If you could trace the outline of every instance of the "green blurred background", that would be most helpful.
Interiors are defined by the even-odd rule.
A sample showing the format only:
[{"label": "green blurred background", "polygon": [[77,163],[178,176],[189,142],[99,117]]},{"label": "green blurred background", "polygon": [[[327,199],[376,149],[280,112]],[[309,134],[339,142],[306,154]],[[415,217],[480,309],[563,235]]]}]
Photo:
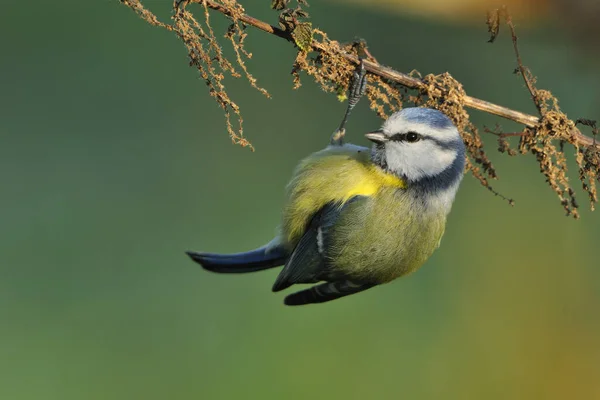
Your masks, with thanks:
[{"label": "green blurred background", "polygon": [[[326,144],[346,105],[321,91],[306,77],[302,89],[292,92],[290,72],[295,49],[280,39],[250,30],[247,46],[255,55],[247,65],[274,98],[267,100],[241,80],[227,80],[231,95],[243,109],[246,135],[257,149],[254,153],[229,143],[222,114],[187,61],[184,47],[173,34],[149,26],[116,0],[3,3],[0,7],[0,179],[3,188],[0,202],[0,399],[167,399],[442,398],[529,399],[600,398],[600,275],[597,251],[600,215],[589,212],[581,193],[582,220],[567,219],[531,157],[508,158],[495,152],[495,142],[488,139],[490,152],[502,178],[493,186],[517,202],[514,208],[487,192],[471,176],[464,179],[440,249],[421,271],[388,285],[326,305],[286,309],[282,295],[269,292],[277,270],[243,276],[219,276],[203,271],[183,254],[187,249],[227,252],[246,250],[270,241],[278,221],[284,186],[298,160]],[[312,23],[342,41],[364,36],[379,61],[402,71],[451,72],[471,95],[529,112],[534,111],[520,79],[512,74],[514,63],[508,36],[490,46],[483,20],[451,21],[353,4],[311,0]],[[520,28],[523,55],[543,86],[552,89],[570,117],[600,118],[598,58],[579,46],[578,36],[549,17],[529,23],[515,16]],[[368,144],[361,134],[381,123],[361,101],[348,126],[351,141]],[[277,18],[266,2],[245,1],[249,13],[272,22]],[[500,123],[509,131],[514,125],[473,111],[477,125]],[[170,2],[154,0],[144,4],[163,17],[168,16]],[[223,17],[213,16],[219,28],[225,27]]]}]

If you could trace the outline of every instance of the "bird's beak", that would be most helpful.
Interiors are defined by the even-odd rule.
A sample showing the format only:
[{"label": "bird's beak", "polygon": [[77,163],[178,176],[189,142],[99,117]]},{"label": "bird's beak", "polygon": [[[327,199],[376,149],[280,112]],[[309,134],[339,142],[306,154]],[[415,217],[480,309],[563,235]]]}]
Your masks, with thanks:
[{"label": "bird's beak", "polygon": [[382,131],[378,130],[379,131],[375,131],[365,134],[366,138],[375,143],[380,144],[384,143],[388,141],[388,139],[384,133]]}]

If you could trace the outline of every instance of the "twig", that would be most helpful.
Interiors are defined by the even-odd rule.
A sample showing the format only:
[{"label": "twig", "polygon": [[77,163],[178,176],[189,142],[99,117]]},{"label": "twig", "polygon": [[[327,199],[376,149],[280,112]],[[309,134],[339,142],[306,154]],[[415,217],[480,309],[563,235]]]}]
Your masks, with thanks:
[{"label": "twig", "polygon": [[521,137],[526,135],[526,133],[524,132],[503,133],[499,133],[490,131],[485,131],[487,132],[502,138],[511,137]]},{"label": "twig", "polygon": [[518,45],[518,38],[515,31],[515,27],[512,21],[512,17],[508,13],[505,7],[503,10],[505,14],[506,22],[511,32],[512,41],[516,59],[518,66],[518,70],[522,77],[536,107],[541,116],[543,114],[541,105],[538,99],[536,90],[533,85],[530,78],[529,74],[529,70],[523,64]]},{"label": "twig", "polygon": [[[528,114],[472,97],[468,95],[464,97],[464,106],[498,116],[524,125],[532,128],[537,127],[541,119],[533,115]],[[392,81],[411,89],[419,89],[425,86],[422,80],[397,71],[393,69],[372,61],[364,60],[364,65],[367,71],[371,73]],[[288,32],[246,14],[243,14],[237,18],[242,22],[266,32],[293,42],[293,40]],[[576,144],[583,147],[593,147],[600,148],[600,143],[597,143],[594,138],[589,137],[581,133],[579,129],[575,127],[569,132]],[[189,0],[189,3],[196,3],[203,4],[212,9],[226,15],[230,15],[229,10],[221,5],[210,0]],[[358,65],[360,61],[355,55],[341,51],[340,55],[349,61]],[[312,47],[318,51],[325,51],[324,45],[316,41],[312,41]],[[536,100],[533,89],[526,78],[526,84],[535,101]],[[513,43],[516,48],[516,36],[513,34]],[[524,69],[521,62],[519,62],[520,68]],[[525,76],[524,71],[519,71]],[[517,56],[519,60],[518,51],[517,49]]]}]

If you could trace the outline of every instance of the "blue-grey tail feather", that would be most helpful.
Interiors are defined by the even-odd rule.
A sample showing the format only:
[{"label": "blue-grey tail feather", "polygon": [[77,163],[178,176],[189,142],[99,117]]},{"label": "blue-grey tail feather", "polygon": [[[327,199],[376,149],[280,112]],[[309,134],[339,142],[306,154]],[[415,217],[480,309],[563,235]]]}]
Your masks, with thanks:
[{"label": "blue-grey tail feather", "polygon": [[287,258],[287,252],[281,247],[268,248],[266,245],[262,247],[248,252],[241,253],[229,254],[201,253],[190,251],[186,252],[191,259],[198,263],[206,270],[218,273],[246,273],[259,271],[283,265]]}]

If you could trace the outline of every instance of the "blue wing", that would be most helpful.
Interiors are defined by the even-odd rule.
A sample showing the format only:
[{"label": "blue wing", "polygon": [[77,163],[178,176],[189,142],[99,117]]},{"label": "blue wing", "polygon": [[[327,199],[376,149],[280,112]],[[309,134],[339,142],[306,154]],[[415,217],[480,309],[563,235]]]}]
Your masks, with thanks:
[{"label": "blue wing", "polygon": [[330,231],[349,204],[367,197],[363,196],[355,196],[341,206],[339,203],[329,203],[322,208],[314,215],[305,232],[280,273],[277,278],[273,286],[273,291],[277,292],[285,289],[294,284],[301,283],[313,283],[335,279],[328,264],[328,245],[330,241]]}]

